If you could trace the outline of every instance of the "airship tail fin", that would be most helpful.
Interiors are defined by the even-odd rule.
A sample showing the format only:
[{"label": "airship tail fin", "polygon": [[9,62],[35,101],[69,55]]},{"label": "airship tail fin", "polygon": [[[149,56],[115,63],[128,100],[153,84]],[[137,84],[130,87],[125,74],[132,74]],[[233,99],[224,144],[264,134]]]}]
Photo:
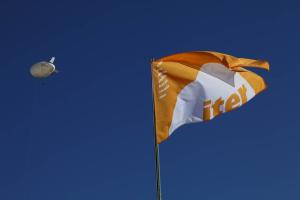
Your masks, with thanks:
[{"label": "airship tail fin", "polygon": [[49,62],[52,63],[54,63],[55,59],[55,57],[52,57]]}]

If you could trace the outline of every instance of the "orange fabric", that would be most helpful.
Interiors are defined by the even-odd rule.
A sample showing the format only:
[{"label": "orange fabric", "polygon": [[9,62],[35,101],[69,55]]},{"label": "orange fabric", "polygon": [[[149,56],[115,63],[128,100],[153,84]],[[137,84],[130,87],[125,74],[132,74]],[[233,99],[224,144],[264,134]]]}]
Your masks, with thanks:
[{"label": "orange fabric", "polygon": [[180,53],[161,58],[162,59],[160,59],[156,61],[171,62],[178,62],[193,68],[198,69],[204,64],[210,62],[223,64],[224,65],[231,69],[237,69],[240,67],[254,67],[269,70],[269,64],[267,61],[242,58],[238,58],[233,56],[221,53],[208,51],[196,51],[194,52],[190,52]]},{"label": "orange fabric", "polygon": [[[245,67],[256,67],[269,70],[269,65],[267,61],[255,60],[243,58],[237,58],[229,55],[216,52],[204,51],[197,51],[193,52],[189,52],[176,54],[164,57],[152,62],[152,77],[153,87],[154,105],[156,122],[155,126],[157,139],[157,143],[160,143],[169,137],[169,129],[172,122],[173,112],[176,105],[177,97],[183,88],[195,80],[200,70],[201,72],[201,66],[208,63],[219,63],[229,68],[230,70],[238,72],[246,79],[254,90],[256,94],[265,89],[266,87],[262,78],[254,73],[242,68]],[[231,104],[227,106],[228,109],[235,106],[236,101],[234,98]],[[214,114],[218,115],[219,113],[216,109]],[[242,100],[244,104],[244,99],[242,99]]]},{"label": "orange fabric", "polygon": [[[170,125],[172,121],[173,112],[179,92],[188,84],[192,82],[196,78],[198,71],[191,68],[187,68],[183,65],[179,63],[175,63],[171,62],[165,63],[162,68],[167,71],[168,79],[168,84],[170,85],[170,89],[168,91],[168,95],[163,99],[159,101],[159,83],[158,85],[159,80],[158,73],[159,71],[157,67],[158,62],[152,62],[152,75],[153,89],[154,101],[156,124],[156,128],[157,142],[160,143],[169,137],[168,133]],[[178,77],[177,74],[181,74],[183,76]]]}]

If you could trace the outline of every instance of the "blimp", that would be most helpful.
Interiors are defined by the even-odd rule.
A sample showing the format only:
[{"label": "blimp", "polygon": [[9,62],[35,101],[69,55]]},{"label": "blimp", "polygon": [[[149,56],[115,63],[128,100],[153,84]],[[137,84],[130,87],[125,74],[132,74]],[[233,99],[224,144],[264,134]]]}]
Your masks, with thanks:
[{"label": "blimp", "polygon": [[33,64],[30,69],[30,72],[33,77],[41,79],[44,78],[46,78],[52,74],[56,72],[58,72],[55,67],[54,63],[55,59],[55,57],[53,57],[49,60],[51,61],[44,61]]}]

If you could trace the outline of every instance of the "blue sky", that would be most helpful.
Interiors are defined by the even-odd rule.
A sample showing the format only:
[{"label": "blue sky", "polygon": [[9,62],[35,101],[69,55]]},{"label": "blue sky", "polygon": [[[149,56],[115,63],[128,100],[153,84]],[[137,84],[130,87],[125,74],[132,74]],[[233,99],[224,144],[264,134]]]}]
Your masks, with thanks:
[{"label": "blue sky", "polygon": [[[0,111],[0,200],[76,200],[111,199],[150,200],[155,199],[155,192],[150,67],[149,60],[174,53],[197,50],[211,50],[230,54],[239,57],[256,58],[270,60],[271,72],[256,70],[268,83],[268,89],[241,108],[221,116],[207,123],[200,123],[181,127],[170,139],[161,145],[162,185],[163,199],[176,200],[188,199],[225,200],[300,199],[300,163],[299,106],[300,94],[298,56],[300,29],[299,25],[300,15],[298,1],[200,1],[196,0],[178,1],[64,1],[10,1],[0,1],[1,42]],[[29,66],[38,61],[47,60],[56,55],[56,64],[61,73],[44,80],[33,79],[29,73]]]}]

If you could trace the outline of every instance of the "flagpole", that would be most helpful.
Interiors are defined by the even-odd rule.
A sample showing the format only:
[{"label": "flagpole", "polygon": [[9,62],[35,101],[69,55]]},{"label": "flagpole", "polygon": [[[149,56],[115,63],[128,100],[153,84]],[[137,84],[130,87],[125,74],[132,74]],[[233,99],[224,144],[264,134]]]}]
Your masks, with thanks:
[{"label": "flagpole", "polygon": [[156,174],[156,188],[157,200],[161,200],[162,199],[161,194],[161,185],[160,168],[160,163],[159,150],[159,146],[156,142],[155,140],[155,158]]},{"label": "flagpole", "polygon": [[[153,84],[152,71],[151,71],[151,75],[152,91],[152,99],[153,117],[153,124],[154,140],[154,144],[155,162],[155,168],[156,186],[156,200],[162,200],[161,189],[161,185],[160,168],[159,144],[157,143],[156,130],[156,124],[155,107],[154,96],[153,94],[154,88]],[[151,70],[152,70],[152,64],[154,61],[154,59],[152,59],[151,64]]]}]

